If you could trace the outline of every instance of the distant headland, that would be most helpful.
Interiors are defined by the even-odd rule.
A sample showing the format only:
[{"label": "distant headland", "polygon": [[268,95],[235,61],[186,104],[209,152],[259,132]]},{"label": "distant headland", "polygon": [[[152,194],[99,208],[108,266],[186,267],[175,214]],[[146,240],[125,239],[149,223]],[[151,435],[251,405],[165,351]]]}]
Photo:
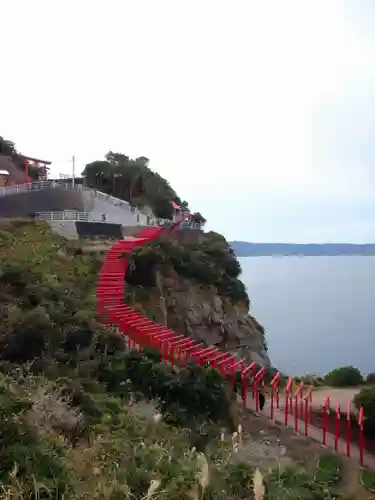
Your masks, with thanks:
[{"label": "distant headland", "polygon": [[375,256],[375,243],[363,244],[331,243],[314,244],[312,243],[303,244],[291,243],[258,243],[239,241],[231,241],[229,243],[237,257],[277,256]]}]

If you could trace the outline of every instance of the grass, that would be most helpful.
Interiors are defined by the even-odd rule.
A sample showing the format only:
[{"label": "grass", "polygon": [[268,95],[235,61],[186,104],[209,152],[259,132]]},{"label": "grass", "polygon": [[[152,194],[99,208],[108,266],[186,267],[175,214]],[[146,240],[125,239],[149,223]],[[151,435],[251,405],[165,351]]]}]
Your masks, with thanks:
[{"label": "grass", "polygon": [[360,483],[364,488],[372,493],[375,493],[375,471],[373,470],[368,469],[364,469],[360,471],[359,479]]},{"label": "grass", "polygon": [[323,454],[318,460],[316,466],[314,475],[314,479],[317,483],[332,486],[336,484],[340,481],[342,474],[342,463],[340,458],[338,455],[328,454]]}]

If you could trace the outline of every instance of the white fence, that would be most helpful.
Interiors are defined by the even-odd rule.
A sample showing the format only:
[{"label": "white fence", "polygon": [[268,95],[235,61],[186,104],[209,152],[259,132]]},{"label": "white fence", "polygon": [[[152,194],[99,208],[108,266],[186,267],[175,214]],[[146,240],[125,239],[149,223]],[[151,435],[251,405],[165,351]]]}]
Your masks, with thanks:
[{"label": "white fence", "polygon": [[24,193],[32,191],[46,189],[51,188],[55,188],[57,183],[50,181],[35,181],[37,182],[23,183],[25,184],[14,185],[6,187],[0,187],[0,196],[4,196],[16,194],[20,193]]},{"label": "white fence", "polygon": [[[101,214],[101,216],[87,212],[81,212],[73,210],[64,210],[66,211],[44,212],[37,212],[35,215],[36,218],[40,220],[63,221],[74,221],[97,222],[112,222],[108,218],[107,214]],[[157,225],[161,226],[171,224],[171,221],[163,219],[156,219],[149,217],[149,219],[145,225],[152,226]],[[143,225],[138,222],[136,225],[140,226]]]},{"label": "white fence", "polygon": [[75,221],[98,222],[106,222],[106,214],[103,214],[103,218],[100,219],[92,214],[87,212],[82,212],[71,210],[65,210],[67,211],[45,212],[38,212],[35,214],[36,218],[41,220],[64,221]]}]

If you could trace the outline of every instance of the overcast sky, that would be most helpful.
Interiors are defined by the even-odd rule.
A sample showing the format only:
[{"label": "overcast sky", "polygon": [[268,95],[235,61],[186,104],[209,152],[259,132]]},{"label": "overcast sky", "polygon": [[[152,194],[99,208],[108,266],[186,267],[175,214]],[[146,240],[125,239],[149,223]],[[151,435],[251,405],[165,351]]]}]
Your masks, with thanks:
[{"label": "overcast sky", "polygon": [[79,174],[86,163],[101,158],[110,149],[133,157],[143,155],[151,159],[151,167],[167,178],[178,194],[209,219],[209,228],[224,233],[228,238],[252,241],[375,241],[375,30],[375,0],[136,0],[100,1],[2,0],[0,42],[2,50],[1,79],[0,135],[13,140],[24,154],[53,161],[52,174],[71,172],[70,157],[75,154]]}]

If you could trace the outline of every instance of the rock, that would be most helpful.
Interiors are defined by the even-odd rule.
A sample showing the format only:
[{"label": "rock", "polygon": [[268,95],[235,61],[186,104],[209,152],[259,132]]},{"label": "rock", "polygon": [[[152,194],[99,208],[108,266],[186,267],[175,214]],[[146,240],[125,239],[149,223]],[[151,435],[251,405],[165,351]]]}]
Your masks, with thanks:
[{"label": "rock", "polygon": [[[167,317],[167,326],[179,333],[185,334],[208,346],[215,346],[220,350],[229,352],[235,356],[238,360],[242,359],[249,363],[254,361],[268,369],[271,365],[266,350],[264,330],[254,317],[250,315],[245,299],[241,300],[235,299],[226,295],[220,295],[215,287],[206,285],[178,274],[174,267],[165,263],[158,267],[158,286],[147,289],[140,300],[136,298],[132,305],[136,306],[140,303],[149,316],[156,321],[164,324]],[[223,272],[224,267],[230,260],[236,259],[230,252],[224,238],[208,238],[203,244],[203,249],[199,246],[195,246],[189,249],[184,242],[180,247],[176,242],[176,257],[189,261],[191,252],[195,255],[199,264],[206,258],[207,266],[212,265],[210,261],[210,245],[212,245],[211,252],[222,253],[223,269],[218,268],[218,273]],[[219,267],[220,259],[216,261]],[[178,235],[173,236],[178,240]]]}]

